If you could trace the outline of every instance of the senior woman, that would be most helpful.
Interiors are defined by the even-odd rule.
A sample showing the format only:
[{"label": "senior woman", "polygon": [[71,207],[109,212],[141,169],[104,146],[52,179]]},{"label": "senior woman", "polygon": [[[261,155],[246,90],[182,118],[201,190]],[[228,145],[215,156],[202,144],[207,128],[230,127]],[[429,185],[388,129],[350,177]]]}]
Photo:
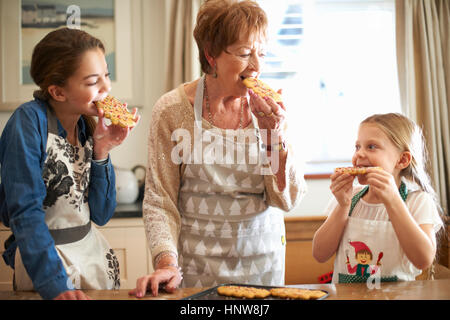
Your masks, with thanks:
[{"label": "senior woman", "polygon": [[148,289],[157,296],[159,286],[164,285],[166,291],[172,292],[182,283],[182,287],[208,287],[224,283],[246,283],[268,285],[284,285],[285,229],[282,211],[288,211],[299,202],[305,190],[305,182],[294,166],[292,152],[288,147],[284,132],[286,116],[286,107],[270,98],[262,99],[246,88],[242,79],[259,76],[265,49],[267,20],[263,10],[254,1],[208,0],[202,6],[198,14],[194,34],[199,49],[201,66],[205,75],[195,81],[183,84],[162,96],[154,106],[148,143],[149,159],[143,208],[144,222],[155,269],[153,273],[138,279],[136,288],[129,293],[141,298]]}]

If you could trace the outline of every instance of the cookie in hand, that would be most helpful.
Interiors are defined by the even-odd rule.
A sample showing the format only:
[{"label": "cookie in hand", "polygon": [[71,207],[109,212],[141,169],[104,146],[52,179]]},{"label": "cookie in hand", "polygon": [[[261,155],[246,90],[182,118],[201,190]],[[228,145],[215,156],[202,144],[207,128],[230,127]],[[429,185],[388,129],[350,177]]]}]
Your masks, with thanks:
[{"label": "cookie in hand", "polygon": [[108,95],[104,100],[95,102],[98,109],[103,109],[105,117],[111,120],[112,124],[119,125],[124,128],[129,127],[133,127],[137,124],[134,120],[134,115],[130,112],[128,110],[125,104],[121,103],[118,99]]},{"label": "cookie in hand", "polygon": [[256,78],[250,77],[243,79],[243,84],[248,88],[253,90],[256,94],[262,98],[266,97],[270,97],[276,102],[281,102],[282,100],[280,95],[266,84],[260,80]]},{"label": "cookie in hand", "polygon": [[356,175],[365,174],[367,173],[367,169],[371,168],[379,170],[383,170],[382,169],[381,167],[337,167],[339,168],[335,168],[334,172],[346,173],[352,175]]}]

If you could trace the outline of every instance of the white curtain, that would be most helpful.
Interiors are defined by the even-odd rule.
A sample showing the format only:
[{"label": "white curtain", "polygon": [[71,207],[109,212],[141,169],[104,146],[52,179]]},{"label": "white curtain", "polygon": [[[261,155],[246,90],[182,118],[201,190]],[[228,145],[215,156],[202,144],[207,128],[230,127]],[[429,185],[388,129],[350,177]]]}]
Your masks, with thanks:
[{"label": "white curtain", "polygon": [[397,51],[398,61],[399,81],[402,103],[405,113],[422,127],[426,140],[429,153],[429,164],[431,177],[442,207],[445,213],[449,215],[450,189],[450,42],[450,0],[396,0]]},{"label": "white curtain", "polygon": [[203,0],[165,0],[166,22],[166,46],[165,50],[166,54],[166,90],[168,91],[175,88],[182,83],[194,80],[202,75],[200,66],[197,46],[193,36],[193,32],[195,25],[197,13]]}]

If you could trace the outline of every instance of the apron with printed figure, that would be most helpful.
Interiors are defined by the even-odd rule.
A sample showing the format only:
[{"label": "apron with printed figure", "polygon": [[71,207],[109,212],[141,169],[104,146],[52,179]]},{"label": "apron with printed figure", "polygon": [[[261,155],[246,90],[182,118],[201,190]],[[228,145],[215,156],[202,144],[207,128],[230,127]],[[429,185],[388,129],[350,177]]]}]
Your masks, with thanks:
[{"label": "apron with printed figure", "polygon": [[[221,129],[203,130],[202,118],[203,78],[199,81],[194,102],[195,124],[200,133],[195,142],[203,156],[203,161],[187,163],[182,177],[179,198],[179,206],[181,217],[181,228],[178,248],[180,252],[179,258],[183,273],[183,287],[209,287],[224,283],[240,283],[270,285],[284,285],[285,235],[284,221],[282,211],[269,206],[265,202],[263,170],[269,169],[259,162],[262,150],[254,117],[252,117],[254,129],[231,131],[235,135],[231,138]],[[218,150],[225,150],[223,157],[217,155]],[[233,160],[237,154],[237,163]],[[239,158],[247,159],[239,162]]]},{"label": "apron with printed figure", "polygon": [[[45,213],[45,221],[54,240],[56,250],[69,278],[68,286],[77,289],[118,289],[120,285],[119,264],[114,252],[99,231],[91,225],[88,201],[88,193],[93,146],[92,137],[87,140],[84,147],[78,142],[77,146],[71,145],[66,139],[59,136],[57,119],[53,112],[48,107],[47,114],[48,123],[47,156],[43,169],[43,177],[47,190],[47,194],[42,206]],[[17,247],[15,262],[15,290],[33,290],[33,285],[23,265],[19,250]]]},{"label": "apron with printed figure", "polygon": [[[360,218],[352,216],[352,212],[361,199],[368,191],[368,185],[352,198],[348,221],[337,252],[334,267],[332,283],[345,283],[375,281],[377,279],[383,282],[389,282],[401,280],[414,280],[416,276],[420,274],[420,270],[414,267],[405,254],[401,247],[391,222],[388,220],[373,220]],[[399,188],[400,195],[405,202],[409,193],[403,181]],[[381,204],[375,204],[372,206],[384,206]],[[371,204],[364,203],[366,206]]]}]

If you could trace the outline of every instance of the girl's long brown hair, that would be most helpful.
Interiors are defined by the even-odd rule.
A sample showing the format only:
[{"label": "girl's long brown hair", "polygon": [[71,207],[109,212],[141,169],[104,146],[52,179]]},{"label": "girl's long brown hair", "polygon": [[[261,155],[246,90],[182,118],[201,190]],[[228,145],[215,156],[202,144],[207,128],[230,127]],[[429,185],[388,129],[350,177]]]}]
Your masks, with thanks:
[{"label": "girl's long brown hair", "polygon": [[[72,76],[76,71],[80,64],[82,56],[86,51],[98,48],[105,52],[104,45],[100,40],[81,30],[65,28],[61,28],[47,34],[35,47],[33,51],[31,63],[30,74],[35,83],[39,86],[40,90],[36,90],[33,95],[40,100],[48,101],[51,97],[48,90],[50,85],[64,86],[68,78]],[[96,122],[92,116],[82,115],[87,127],[87,131],[88,135],[92,135],[96,126]]]}]

